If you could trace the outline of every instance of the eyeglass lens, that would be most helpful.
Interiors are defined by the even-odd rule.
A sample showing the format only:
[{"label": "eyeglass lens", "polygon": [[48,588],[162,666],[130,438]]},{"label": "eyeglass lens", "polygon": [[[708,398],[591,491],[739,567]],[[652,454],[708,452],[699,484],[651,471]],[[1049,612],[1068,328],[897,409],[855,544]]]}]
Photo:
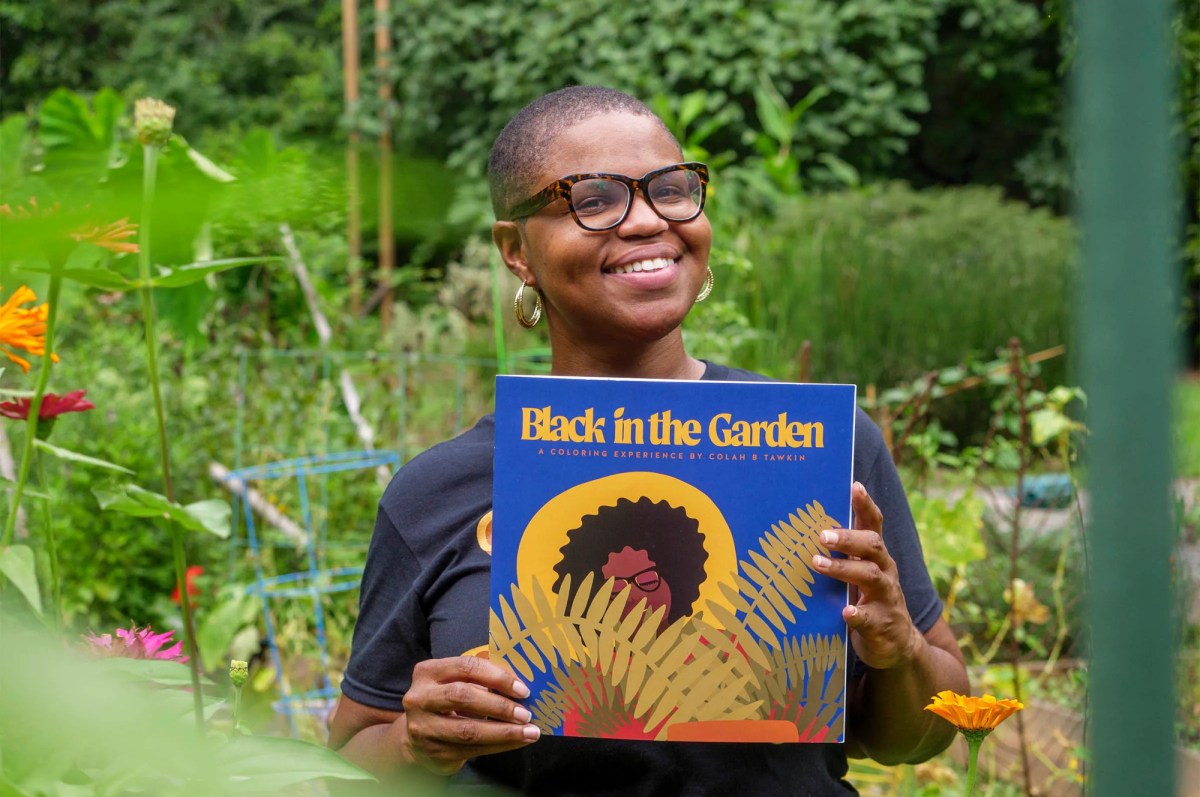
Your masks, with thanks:
[{"label": "eyeglass lens", "polygon": [[[611,228],[622,222],[631,204],[630,188],[622,182],[606,178],[596,178],[577,182],[571,187],[571,202],[580,224],[586,228],[595,230]],[[652,209],[661,217],[669,221],[687,221],[699,215],[703,192],[700,176],[693,171],[677,170],[654,175],[643,189]]]}]

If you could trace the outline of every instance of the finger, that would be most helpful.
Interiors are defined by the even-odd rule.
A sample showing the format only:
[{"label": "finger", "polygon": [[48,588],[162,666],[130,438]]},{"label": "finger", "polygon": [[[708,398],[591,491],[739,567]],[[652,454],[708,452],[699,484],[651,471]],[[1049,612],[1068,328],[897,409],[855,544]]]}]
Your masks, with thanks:
[{"label": "finger", "polygon": [[844,607],[842,613],[843,618],[848,628],[852,631],[862,631],[869,623],[869,611],[863,607],[851,604]]},{"label": "finger", "polygon": [[857,529],[869,529],[881,534],[883,530],[883,515],[860,481],[853,483],[851,496],[853,516],[851,525]]},{"label": "finger", "polygon": [[874,597],[886,594],[894,580],[876,562],[866,559],[834,559],[816,554],[812,559],[813,566],[819,572],[851,585],[859,588],[866,597]]},{"label": "finger", "polygon": [[418,732],[421,748],[426,755],[447,757],[452,750],[454,757],[466,758],[514,749],[528,744],[540,738],[540,728],[531,724],[520,725],[459,717],[432,715],[421,722]]},{"label": "finger", "polygon": [[829,550],[838,552],[847,556],[872,562],[885,571],[893,570],[894,563],[880,534],[871,530],[832,529],[821,532],[821,541]]},{"label": "finger", "polygon": [[449,658],[428,660],[418,663],[414,669],[413,680],[415,685],[420,678],[443,684],[455,682],[475,684],[516,699],[523,699],[529,696],[529,688],[513,676],[512,672],[482,658],[471,656],[461,656]]},{"label": "finger", "polygon": [[442,715],[455,714],[460,716],[495,720],[500,722],[524,724],[529,722],[531,716],[529,710],[514,700],[471,683],[454,682],[435,686],[418,692],[412,701],[412,707],[406,701],[406,710],[419,710]]}]

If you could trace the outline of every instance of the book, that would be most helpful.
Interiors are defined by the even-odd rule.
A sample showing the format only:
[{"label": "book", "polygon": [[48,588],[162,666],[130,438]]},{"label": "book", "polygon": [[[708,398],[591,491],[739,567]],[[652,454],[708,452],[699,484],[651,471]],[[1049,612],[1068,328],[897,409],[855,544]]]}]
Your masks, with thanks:
[{"label": "book", "polygon": [[666,741],[844,742],[847,636],[841,613],[848,599],[848,585],[814,571],[812,556],[831,554],[819,539],[821,530],[849,527],[855,407],[854,385],[500,376],[496,384],[494,488],[491,534],[490,659],[510,667],[532,690],[525,703],[543,734]]}]

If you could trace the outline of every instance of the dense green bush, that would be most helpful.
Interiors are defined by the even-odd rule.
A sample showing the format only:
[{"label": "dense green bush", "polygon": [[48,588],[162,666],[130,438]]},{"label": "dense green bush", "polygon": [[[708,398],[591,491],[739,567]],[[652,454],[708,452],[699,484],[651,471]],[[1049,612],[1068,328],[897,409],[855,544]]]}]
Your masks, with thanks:
[{"label": "dense green bush", "polygon": [[796,376],[795,358],[804,340],[812,341],[812,379],[889,386],[970,357],[989,359],[1015,335],[1029,352],[1069,341],[1068,303],[1074,235],[1069,222],[1002,198],[998,190],[978,188],[914,191],[900,183],[803,199],[782,207],[777,220],[760,227],[743,226],[733,239],[716,242],[744,254],[754,267],[718,274],[718,298],[736,302],[750,328],[761,331],[733,354],[743,363],[781,377]]},{"label": "dense green bush", "polygon": [[479,164],[496,134],[518,108],[545,92],[572,83],[599,83],[619,87],[647,100],[661,94],[677,98],[696,88],[723,94],[734,119],[718,146],[749,149],[742,137],[754,127],[753,92],[763,78],[775,84],[792,103],[816,87],[829,92],[804,118],[796,150],[803,163],[822,153],[835,154],[868,171],[877,171],[904,150],[905,139],[918,131],[912,116],[926,109],[922,64],[935,42],[937,5],[909,0],[804,0],[800,2],[721,0],[667,0],[646,4],[615,4],[592,0],[564,5],[535,0],[501,4],[479,0],[447,5],[432,0],[415,0],[396,19],[399,123],[402,137],[422,149],[454,152],[458,161]]}]

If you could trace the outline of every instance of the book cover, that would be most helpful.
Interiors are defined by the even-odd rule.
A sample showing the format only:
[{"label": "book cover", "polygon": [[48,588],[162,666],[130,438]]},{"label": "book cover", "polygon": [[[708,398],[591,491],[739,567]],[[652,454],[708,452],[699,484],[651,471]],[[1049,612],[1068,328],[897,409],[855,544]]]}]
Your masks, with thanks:
[{"label": "book cover", "polygon": [[667,741],[840,742],[844,740],[846,672],[845,584],[814,571],[813,554],[831,555],[818,536],[824,529],[849,527],[856,388],[845,385],[499,376],[496,385],[494,494],[491,524],[492,567],[489,657],[512,668],[532,689],[525,705],[544,734]]}]

